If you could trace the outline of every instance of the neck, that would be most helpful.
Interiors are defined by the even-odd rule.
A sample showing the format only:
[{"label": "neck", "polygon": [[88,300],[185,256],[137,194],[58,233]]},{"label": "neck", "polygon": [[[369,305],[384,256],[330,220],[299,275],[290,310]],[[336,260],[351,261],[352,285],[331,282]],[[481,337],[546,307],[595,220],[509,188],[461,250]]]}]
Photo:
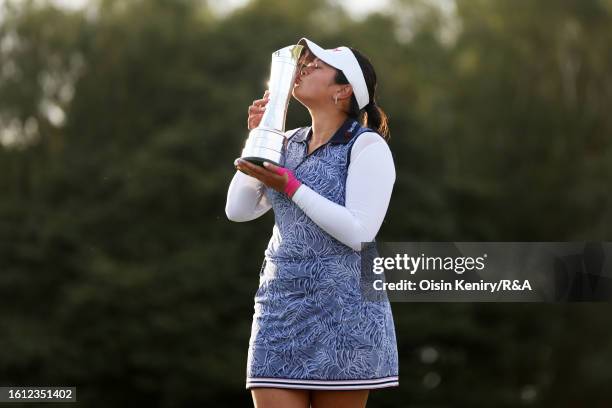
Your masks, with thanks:
[{"label": "neck", "polygon": [[309,109],[312,121],[312,133],[311,142],[314,144],[322,144],[330,140],[339,127],[345,122],[348,117],[345,113],[332,109],[323,109],[319,110]]}]

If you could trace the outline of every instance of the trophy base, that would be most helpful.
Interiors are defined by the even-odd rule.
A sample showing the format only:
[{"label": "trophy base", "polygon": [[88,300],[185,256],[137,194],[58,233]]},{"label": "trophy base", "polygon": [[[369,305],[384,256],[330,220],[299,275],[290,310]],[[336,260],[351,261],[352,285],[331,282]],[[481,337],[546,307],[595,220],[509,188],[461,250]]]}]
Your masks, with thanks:
[{"label": "trophy base", "polygon": [[282,165],[272,160],[260,158],[261,157],[241,157],[242,160],[244,160],[248,161],[253,164],[260,165],[258,166],[264,167],[263,164],[264,161],[271,163],[279,167],[282,167]]}]

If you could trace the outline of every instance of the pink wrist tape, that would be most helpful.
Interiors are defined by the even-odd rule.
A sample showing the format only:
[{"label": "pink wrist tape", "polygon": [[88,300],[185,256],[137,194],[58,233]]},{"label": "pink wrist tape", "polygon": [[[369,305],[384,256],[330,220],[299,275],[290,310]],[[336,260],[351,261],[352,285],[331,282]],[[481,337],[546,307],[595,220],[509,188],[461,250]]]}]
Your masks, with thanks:
[{"label": "pink wrist tape", "polygon": [[297,189],[299,188],[302,183],[297,179],[292,171],[288,169],[279,166],[276,170],[277,174],[281,175],[288,174],[288,181],[285,187],[284,192],[291,198]]}]

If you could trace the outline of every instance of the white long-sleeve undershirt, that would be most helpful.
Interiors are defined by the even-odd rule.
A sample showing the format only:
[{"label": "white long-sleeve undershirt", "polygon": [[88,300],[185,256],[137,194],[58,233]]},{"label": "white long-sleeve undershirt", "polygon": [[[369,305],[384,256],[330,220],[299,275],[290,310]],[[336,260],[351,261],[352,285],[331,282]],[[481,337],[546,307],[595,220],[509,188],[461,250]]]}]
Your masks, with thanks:
[{"label": "white long-sleeve undershirt", "polygon": [[[381,226],[387,211],[396,175],[392,154],[387,144],[381,136],[371,131],[360,135],[351,150],[351,158],[347,173],[345,203],[344,207],[322,196],[303,183],[294,194],[292,199],[304,213],[325,231],[339,241],[357,251],[361,251],[361,242],[370,242],[374,239]],[[242,222],[253,220],[264,214],[272,207],[264,193],[265,184],[237,170],[229,186],[225,211],[228,218],[233,221]],[[286,132],[287,136],[296,130]]]}]

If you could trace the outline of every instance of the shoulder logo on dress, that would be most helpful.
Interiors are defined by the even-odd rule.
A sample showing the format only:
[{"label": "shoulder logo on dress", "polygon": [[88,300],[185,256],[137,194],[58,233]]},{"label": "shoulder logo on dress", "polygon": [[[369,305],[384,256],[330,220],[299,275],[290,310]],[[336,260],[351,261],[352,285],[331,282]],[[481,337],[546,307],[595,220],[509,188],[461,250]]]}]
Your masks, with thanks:
[{"label": "shoulder logo on dress", "polygon": [[344,136],[345,141],[348,141],[353,135],[354,130],[355,132],[355,128],[360,124],[356,121],[354,121],[348,130],[345,131]]}]

